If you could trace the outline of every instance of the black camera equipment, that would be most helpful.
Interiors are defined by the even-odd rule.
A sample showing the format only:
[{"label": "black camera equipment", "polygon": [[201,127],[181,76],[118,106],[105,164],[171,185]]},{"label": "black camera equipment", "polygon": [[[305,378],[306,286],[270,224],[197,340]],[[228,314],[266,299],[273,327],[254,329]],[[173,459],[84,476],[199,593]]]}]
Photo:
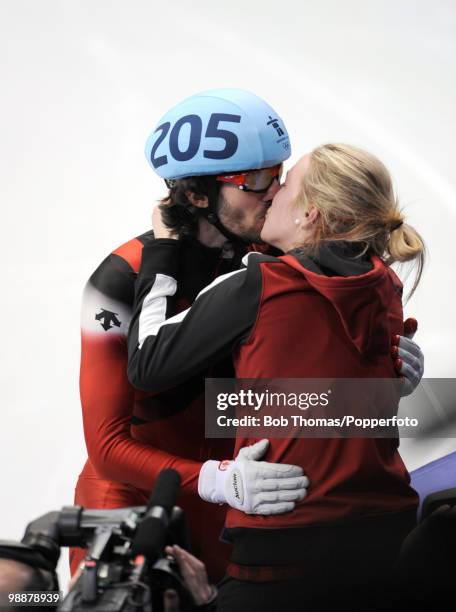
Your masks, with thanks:
[{"label": "black camera equipment", "polygon": [[164,551],[166,545],[175,543],[189,550],[189,539],[183,510],[175,506],[180,484],[180,476],[174,470],[168,469],[161,472],[156,482],[147,507],[142,506],[110,510],[86,510],[79,506],[64,507],[60,512],[50,512],[29,524],[21,543],[0,542],[0,557],[13,559],[52,573],[56,584],[55,570],[60,554],[60,546],[74,546],[86,548],[85,566],[75,585],[58,607],[61,612],[80,611],[105,612],[130,611],[158,612],[163,609],[163,592],[170,587],[178,592],[181,610],[191,610],[194,604],[191,595],[185,587],[175,564],[166,557]]},{"label": "black camera equipment", "polygon": [[424,500],[423,503],[421,515],[422,520],[426,519],[429,516],[436,510],[440,507],[444,505],[448,505],[452,507],[456,506],[456,488],[447,489],[438,491],[428,495]]}]

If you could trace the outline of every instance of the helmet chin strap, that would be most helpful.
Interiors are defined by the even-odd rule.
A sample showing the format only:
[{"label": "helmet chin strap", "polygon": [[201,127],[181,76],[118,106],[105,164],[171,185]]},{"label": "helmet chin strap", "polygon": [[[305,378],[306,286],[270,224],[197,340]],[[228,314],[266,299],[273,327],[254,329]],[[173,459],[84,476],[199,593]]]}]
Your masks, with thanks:
[{"label": "helmet chin strap", "polygon": [[226,237],[229,242],[235,243],[246,244],[247,242],[242,238],[234,234],[225,227],[221,222],[216,212],[206,209],[204,216],[208,222],[216,228],[222,235]]},{"label": "helmet chin strap", "polygon": [[219,231],[222,235],[226,237],[229,242],[240,244],[248,244],[251,242],[234,234],[223,225],[218,215],[218,190],[213,190],[215,191],[208,196],[208,207],[204,211],[204,218]]}]

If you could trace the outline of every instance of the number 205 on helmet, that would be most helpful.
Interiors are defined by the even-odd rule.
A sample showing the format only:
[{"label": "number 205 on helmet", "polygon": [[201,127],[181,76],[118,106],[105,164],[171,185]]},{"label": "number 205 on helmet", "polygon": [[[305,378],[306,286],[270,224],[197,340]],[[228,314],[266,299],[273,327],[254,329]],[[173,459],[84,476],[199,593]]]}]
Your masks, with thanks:
[{"label": "number 205 on helmet", "polygon": [[256,95],[240,89],[213,89],[196,94],[184,100],[169,110],[161,119],[147,141],[145,151],[147,159],[157,174],[164,179],[175,179],[193,176],[211,175],[271,167],[281,163],[291,155],[291,148],[288,133],[282,120],[272,107]]}]

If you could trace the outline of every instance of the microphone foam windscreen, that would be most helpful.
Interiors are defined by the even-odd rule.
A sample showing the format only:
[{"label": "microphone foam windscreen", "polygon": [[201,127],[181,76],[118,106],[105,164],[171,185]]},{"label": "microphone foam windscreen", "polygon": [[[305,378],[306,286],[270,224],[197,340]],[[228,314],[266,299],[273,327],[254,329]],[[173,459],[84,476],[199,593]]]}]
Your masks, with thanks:
[{"label": "microphone foam windscreen", "polygon": [[176,502],[178,496],[181,479],[179,473],[172,469],[167,469],[160,472],[158,476],[149,501],[148,508],[151,508],[155,506],[160,506],[164,508],[168,516],[171,516],[172,509]]}]

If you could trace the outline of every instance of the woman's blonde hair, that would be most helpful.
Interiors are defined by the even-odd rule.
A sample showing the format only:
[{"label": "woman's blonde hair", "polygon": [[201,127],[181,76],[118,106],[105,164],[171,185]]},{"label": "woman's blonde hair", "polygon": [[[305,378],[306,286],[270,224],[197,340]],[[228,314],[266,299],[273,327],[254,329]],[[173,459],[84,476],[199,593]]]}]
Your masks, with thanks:
[{"label": "woman's blonde hair", "polygon": [[410,295],[415,291],[421,277],[425,259],[425,245],[419,233],[406,222],[394,193],[390,175],[385,166],[373,155],[359,148],[342,144],[326,144],[312,151],[309,164],[297,203],[306,210],[311,203],[321,213],[315,225],[314,244],[317,248],[322,241],[343,241],[357,243],[360,247],[360,256],[368,252],[378,255],[388,265],[397,262],[415,261],[417,268],[415,279]]}]

